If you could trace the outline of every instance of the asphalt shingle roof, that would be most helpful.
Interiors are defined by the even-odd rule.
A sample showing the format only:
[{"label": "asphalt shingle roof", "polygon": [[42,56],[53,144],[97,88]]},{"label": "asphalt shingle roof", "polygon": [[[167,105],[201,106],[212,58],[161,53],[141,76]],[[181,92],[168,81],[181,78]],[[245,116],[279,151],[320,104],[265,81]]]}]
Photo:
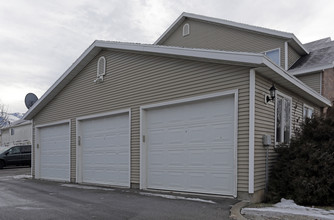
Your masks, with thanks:
[{"label": "asphalt shingle roof", "polygon": [[303,69],[309,69],[321,66],[329,65],[333,64],[334,60],[334,42],[333,40],[332,42],[330,38],[326,38],[322,39],[305,44],[303,45],[311,52],[307,55],[305,55],[300,58],[289,70],[291,71],[295,71]]}]

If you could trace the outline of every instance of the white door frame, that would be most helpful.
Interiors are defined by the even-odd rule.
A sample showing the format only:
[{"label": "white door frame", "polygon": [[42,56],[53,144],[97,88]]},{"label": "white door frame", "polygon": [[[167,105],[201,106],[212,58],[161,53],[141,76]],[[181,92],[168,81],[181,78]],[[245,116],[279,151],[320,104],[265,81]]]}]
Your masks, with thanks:
[{"label": "white door frame", "polygon": [[177,104],[182,104],[209,99],[223,97],[229,95],[234,95],[234,142],[234,188],[232,196],[237,197],[237,149],[238,127],[238,89],[234,89],[236,90],[232,90],[215,93],[204,95],[189,98],[179,99],[171,101],[164,102],[146,105],[140,107],[140,189],[147,189],[147,143],[143,138],[147,136],[146,117],[146,111],[153,108],[164,107]]},{"label": "white door frame", "polygon": [[96,118],[100,118],[110,116],[114,116],[127,113],[129,118],[129,148],[130,146],[129,153],[129,185],[128,185],[130,188],[131,168],[131,110],[129,107],[128,109],[124,109],[108,112],[90,115],[76,118],[76,181],[77,183],[81,183],[83,182],[83,178],[82,171],[83,173],[82,166],[82,149],[81,144],[79,139],[83,136],[82,135],[80,127],[80,123],[83,121],[92,119]]},{"label": "white door frame", "polygon": [[35,126],[36,137],[35,138],[36,142],[34,147],[35,155],[35,177],[36,179],[40,179],[41,178],[40,175],[41,158],[40,145],[40,129],[42,128],[55,126],[59,125],[68,124],[69,128],[68,132],[69,138],[68,147],[69,153],[68,157],[69,157],[70,166],[68,167],[70,174],[68,181],[70,181],[71,175],[71,145],[70,147],[71,139],[71,120],[62,120],[60,121],[59,121],[51,123],[43,124]]}]

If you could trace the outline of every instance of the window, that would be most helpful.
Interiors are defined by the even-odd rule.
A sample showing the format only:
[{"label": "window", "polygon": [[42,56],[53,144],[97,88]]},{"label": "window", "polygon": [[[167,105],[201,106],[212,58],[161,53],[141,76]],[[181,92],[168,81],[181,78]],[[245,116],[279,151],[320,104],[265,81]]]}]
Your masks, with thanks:
[{"label": "window", "polygon": [[275,63],[279,66],[280,66],[280,49],[278,49],[280,48],[264,52],[265,55]]},{"label": "window", "polygon": [[183,37],[189,35],[190,33],[190,27],[188,23],[186,23],[185,25],[184,23],[183,30]]},{"label": "window", "polygon": [[312,117],[314,110],[313,108],[309,106],[304,104],[303,109],[303,116],[304,122],[306,118],[312,118]]},{"label": "window", "polygon": [[103,56],[99,58],[97,65],[97,77],[99,77],[105,75],[106,61],[104,56]]},{"label": "window", "polygon": [[12,148],[8,151],[10,155],[11,154],[19,154],[20,152],[20,151],[19,147],[14,147]]},{"label": "window", "polygon": [[289,143],[291,131],[291,106],[292,108],[291,102],[292,102],[291,98],[286,96],[286,97],[278,95],[276,101],[276,142],[279,143]]}]

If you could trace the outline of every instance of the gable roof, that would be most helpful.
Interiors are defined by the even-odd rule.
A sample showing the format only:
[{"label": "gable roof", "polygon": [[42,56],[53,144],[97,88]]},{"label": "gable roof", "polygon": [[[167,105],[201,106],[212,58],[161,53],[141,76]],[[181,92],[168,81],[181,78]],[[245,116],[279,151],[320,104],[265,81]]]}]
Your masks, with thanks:
[{"label": "gable roof", "polygon": [[181,24],[186,18],[208,22],[218,24],[225,25],[236,28],[259,33],[261,34],[270,35],[276,37],[282,38],[288,40],[289,44],[294,48],[301,54],[308,54],[309,52],[305,46],[299,41],[293,33],[284,32],[266,28],[235,22],[227,20],[210,17],[189,13],[183,12],[172,24],[155,42],[156,45],[163,43]]},{"label": "gable roof", "polygon": [[304,74],[321,71],[325,69],[334,68],[334,42],[333,40],[332,42],[330,38],[327,38],[316,41],[305,44],[307,46],[306,47],[310,48],[310,53],[301,57],[289,70],[289,72],[295,75],[299,75]]},{"label": "gable roof", "polygon": [[209,62],[247,66],[251,68],[262,68],[258,70],[261,72],[266,71],[265,76],[271,79],[275,79],[276,82],[287,87],[298,94],[303,95],[311,101],[321,106],[330,106],[331,102],[311,89],[295,77],[286,72],[275,64],[268,58],[264,55],[260,53],[230,52],[217,50],[201,49],[175,47],[154,45],[142,44],[126,43],[106,41],[95,41],[65,72],[46,92],[28,111],[22,118],[26,120],[30,120],[56,96],[102,49],[116,51],[120,51],[169,57],[186,59]]}]

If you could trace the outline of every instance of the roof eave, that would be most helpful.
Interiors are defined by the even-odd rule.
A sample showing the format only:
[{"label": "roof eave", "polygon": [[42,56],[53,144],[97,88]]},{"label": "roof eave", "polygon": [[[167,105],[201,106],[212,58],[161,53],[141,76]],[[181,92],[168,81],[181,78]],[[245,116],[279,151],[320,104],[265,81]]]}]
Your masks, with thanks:
[{"label": "roof eave", "polygon": [[331,101],[326,98],[322,96],[317,92],[312,89],[294,76],[281,68],[272,63],[272,61],[265,57],[264,60],[264,64],[269,68],[281,76],[282,78],[291,83],[298,88],[299,91],[309,95],[310,96],[305,98],[315,103],[321,107],[327,107],[332,105]]},{"label": "roof eave", "polygon": [[295,76],[299,75],[303,75],[317,72],[322,71],[326,69],[334,68],[334,63],[330,64],[324,65],[315,66],[317,67],[306,68],[302,68],[295,70],[290,70],[289,73]]}]

